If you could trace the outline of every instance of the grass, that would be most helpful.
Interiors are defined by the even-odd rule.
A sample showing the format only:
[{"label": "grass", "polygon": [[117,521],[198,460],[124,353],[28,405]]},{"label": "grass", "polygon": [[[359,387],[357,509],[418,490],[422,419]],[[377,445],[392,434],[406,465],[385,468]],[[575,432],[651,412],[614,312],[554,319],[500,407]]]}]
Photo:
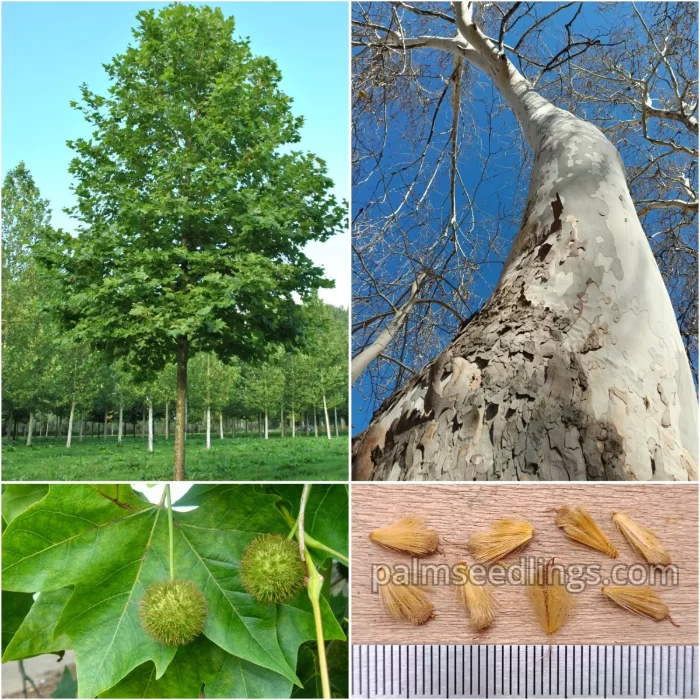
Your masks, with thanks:
[{"label": "grass", "polygon": [[[186,449],[186,477],[194,481],[295,481],[299,480],[328,481],[346,481],[348,477],[348,433],[336,438],[298,436],[294,439],[273,434],[268,441],[251,435],[221,440],[213,435],[211,450],[205,450],[205,435],[188,435]],[[85,437],[82,443],[74,436],[71,448],[65,448],[65,436],[58,440],[54,437],[34,438],[32,447],[27,447],[22,440],[2,439],[2,481],[139,481],[171,480],[173,471],[173,439],[156,438],[153,453],[148,453],[146,439],[126,436],[120,446],[116,437],[108,436],[107,440]]]}]

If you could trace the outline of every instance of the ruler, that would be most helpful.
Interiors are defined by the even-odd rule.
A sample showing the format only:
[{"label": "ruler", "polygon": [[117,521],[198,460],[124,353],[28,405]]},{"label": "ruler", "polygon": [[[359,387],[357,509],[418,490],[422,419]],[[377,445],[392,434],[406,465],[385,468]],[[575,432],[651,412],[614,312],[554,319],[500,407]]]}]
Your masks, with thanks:
[{"label": "ruler", "polygon": [[655,697],[698,698],[698,648],[694,646],[588,645],[354,645],[352,651],[352,697],[357,698],[492,698],[504,697],[525,698],[547,697],[568,698],[577,697],[610,698],[616,697],[647,698]]}]

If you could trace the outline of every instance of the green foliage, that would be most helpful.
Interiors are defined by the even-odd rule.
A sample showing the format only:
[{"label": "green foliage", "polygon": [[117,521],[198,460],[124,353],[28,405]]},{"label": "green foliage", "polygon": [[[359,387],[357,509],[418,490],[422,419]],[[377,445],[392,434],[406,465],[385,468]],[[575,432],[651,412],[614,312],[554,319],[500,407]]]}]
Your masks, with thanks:
[{"label": "green foliage", "polygon": [[324,162],[313,156],[281,147],[298,142],[302,120],[291,113],[291,99],[279,90],[280,72],[271,59],[253,56],[247,42],[233,40],[234,22],[217,9],[173,3],[159,11],[139,11],[134,44],[105,66],[110,82],[108,96],[97,95],[82,85],[82,102],[74,104],[93,128],[93,137],[68,143],[77,152],[70,169],[76,180],[77,206],[70,212],[84,223],[77,238],[58,232],[41,251],[42,261],[57,272],[63,286],[55,304],[67,326],[112,356],[128,357],[135,372],[158,370],[174,358],[178,337],[187,337],[197,350],[215,352],[224,360],[234,356],[244,359],[264,356],[268,342],[296,343],[305,332],[303,306],[294,300],[293,292],[306,299],[312,290],[329,284],[301,250],[307,241],[324,240],[339,230],[345,213],[332,196]]},{"label": "green foliage", "polygon": [[[127,485],[50,485],[46,494],[12,519],[3,535],[3,589],[15,593],[40,593],[5,650],[14,659],[67,648],[75,650],[79,697],[199,697],[203,687],[206,697],[288,697],[294,685],[301,686],[296,665],[300,646],[316,638],[312,610],[305,589],[283,605],[259,603],[241,586],[239,570],[242,553],[261,532],[284,535],[290,530],[280,511],[281,496],[254,486],[220,485],[191,512],[174,512],[174,558],[176,575],[195,583],[205,596],[209,612],[201,636],[185,647],[163,646],[146,633],[139,623],[139,605],[149,586],[168,577],[168,529],[165,509],[149,503]],[[329,642],[346,638],[326,597],[321,598],[321,611],[325,636]],[[3,631],[9,609],[3,605]]]}]

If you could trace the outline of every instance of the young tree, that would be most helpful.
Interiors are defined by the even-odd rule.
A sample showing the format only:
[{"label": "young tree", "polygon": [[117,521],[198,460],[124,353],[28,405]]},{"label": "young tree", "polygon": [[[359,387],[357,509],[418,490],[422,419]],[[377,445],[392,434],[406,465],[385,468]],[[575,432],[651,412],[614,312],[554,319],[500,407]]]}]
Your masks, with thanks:
[{"label": "young tree", "polygon": [[68,326],[113,357],[126,357],[135,373],[153,374],[175,359],[177,366],[177,392],[174,479],[185,477],[185,422],[187,395],[187,364],[190,348],[217,354],[224,361],[233,356],[248,360],[262,356],[269,342],[295,344],[305,331],[301,306],[295,299],[329,283],[301,250],[307,241],[324,240],[340,229],[345,213],[332,196],[324,162],[315,157],[285,147],[299,141],[302,120],[291,113],[291,100],[279,90],[280,72],[271,59],[253,56],[247,42],[233,40],[234,21],[211,7],[172,4],[159,11],[140,11],[133,45],[105,66],[111,82],[108,96],[99,96],[82,85],[82,103],[75,105],[89,123],[93,137],[69,143],[76,153],[70,169],[76,180],[77,206],[70,211],[83,223],[77,237],[61,235],[42,251],[45,263],[57,270],[63,286],[57,307]]},{"label": "young tree", "polygon": [[21,163],[7,173],[2,186],[2,364],[3,410],[7,410],[6,431],[8,438],[14,424],[13,415],[16,408],[29,409],[29,421],[26,444],[31,445],[36,411],[45,389],[47,365],[52,354],[51,345],[55,337],[55,330],[50,327],[50,320],[42,308],[42,302],[51,291],[45,287],[32,255],[32,247],[49,235],[51,212],[47,200],[41,198],[40,192],[25,164]]},{"label": "young tree", "polygon": [[[472,85],[475,73],[484,74],[512,111],[534,157],[525,212],[498,281],[485,305],[460,324],[451,342],[381,404],[368,429],[355,441],[353,467],[357,479],[697,479],[697,406],[689,364],[668,293],[646,237],[626,181],[624,165],[614,145],[592,123],[554,105],[535,83],[569,58],[601,42],[600,38],[574,35],[567,24],[564,48],[540,63],[528,64],[530,79],[514,63],[530,29],[519,39],[507,33],[521,14],[532,11],[532,3],[495,6],[487,36],[480,4],[468,2],[422,8],[401,4],[405,21],[394,22],[381,2],[359,7],[356,40],[365,76],[380,77],[383,66],[389,73],[411,53],[429,52],[453,73],[444,88],[456,116],[449,134],[454,140],[462,104],[462,78]],[[441,244],[460,246],[464,228],[474,230],[472,206],[464,217],[456,208],[457,168],[452,158],[453,179],[446,198],[451,207]],[[431,250],[429,255],[413,257],[414,280],[433,279]],[[698,106],[693,87],[680,113],[690,118]],[[380,192],[388,204],[399,199]],[[415,293],[404,291],[403,304]],[[530,18],[522,26],[536,27]]]},{"label": "young tree", "polygon": [[244,372],[245,398],[245,403],[263,414],[264,439],[269,439],[269,418],[274,409],[280,404],[284,389],[284,374],[280,360],[283,355],[272,353],[270,358],[264,362],[247,365]]}]

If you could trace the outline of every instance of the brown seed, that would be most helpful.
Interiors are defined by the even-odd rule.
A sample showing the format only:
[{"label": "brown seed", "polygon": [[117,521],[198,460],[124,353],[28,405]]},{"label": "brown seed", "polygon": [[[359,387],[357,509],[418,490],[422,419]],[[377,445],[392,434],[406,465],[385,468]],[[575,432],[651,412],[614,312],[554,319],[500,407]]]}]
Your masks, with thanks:
[{"label": "brown seed", "polygon": [[533,537],[535,530],[529,523],[511,520],[503,520],[494,524],[488,532],[472,536],[469,543],[470,550],[477,561],[484,564],[490,564],[498,561],[504,557],[523,548]]},{"label": "brown seed", "polygon": [[624,513],[619,512],[613,514],[613,520],[620,531],[634,549],[650,564],[667,566],[671,563],[671,558],[664,548],[657,536],[652,531],[636,522]]},{"label": "brown seed", "polygon": [[464,563],[459,563],[455,569],[456,573],[462,574],[465,578],[465,582],[457,585],[457,596],[459,604],[468,611],[472,624],[476,630],[480,631],[485,629],[493,623],[495,616],[495,601],[492,586],[488,585],[478,585],[472,581],[469,567]]},{"label": "brown seed", "polygon": [[408,516],[385,527],[372,531],[369,536],[370,540],[386,548],[418,556],[429,555],[437,550],[439,543],[439,538],[435,530],[425,527],[423,517]]},{"label": "brown seed", "polygon": [[433,605],[420,587],[409,585],[402,585],[394,583],[391,568],[382,565],[377,573],[382,572],[381,582],[379,588],[380,598],[385,609],[391,617],[397,620],[406,620],[416,625],[421,625],[428,621],[433,615]]},{"label": "brown seed", "polygon": [[528,593],[538,619],[543,629],[549,634],[556,632],[565,622],[573,606],[573,597],[566,589],[562,582],[560,569],[553,566],[553,559],[537,569],[537,573],[528,582]]},{"label": "brown seed", "polygon": [[556,511],[556,523],[569,538],[583,545],[608,555],[613,558],[617,557],[618,553],[615,547],[586,510],[580,507],[572,508],[565,506]]},{"label": "brown seed", "polygon": [[673,625],[678,626],[670,615],[669,608],[652,588],[641,586],[603,586],[602,591],[605,595],[618,605],[635,614],[657,621],[668,619]]}]

